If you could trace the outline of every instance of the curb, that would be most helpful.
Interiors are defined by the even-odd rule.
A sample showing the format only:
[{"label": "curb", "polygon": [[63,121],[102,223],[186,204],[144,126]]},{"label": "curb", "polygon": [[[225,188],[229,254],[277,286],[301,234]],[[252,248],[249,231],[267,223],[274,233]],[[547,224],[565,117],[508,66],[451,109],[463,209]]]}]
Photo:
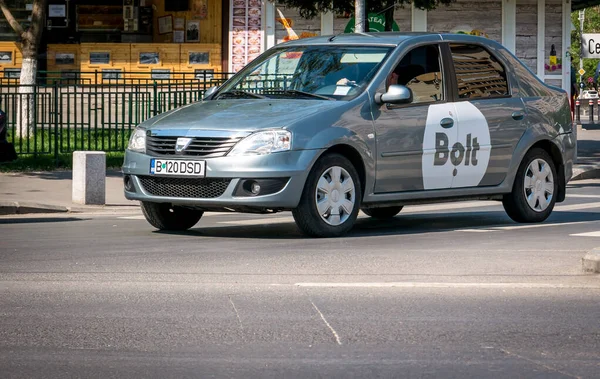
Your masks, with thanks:
[{"label": "curb", "polygon": [[27,214],[40,214],[44,213],[48,214],[53,213],[83,213],[109,211],[134,211],[139,209],[139,205],[100,205],[96,206],[74,205],[69,207],[37,203],[29,202],[0,201],[0,216],[6,215]]},{"label": "curb", "polygon": [[573,169],[573,175],[570,181],[584,180],[589,179],[600,179],[600,164],[591,164],[593,165],[585,164],[576,164]]},{"label": "curb", "polygon": [[24,214],[41,213],[65,213],[69,211],[67,207],[36,203],[28,202],[12,202],[0,201],[0,215]]},{"label": "curb", "polygon": [[600,248],[596,248],[588,252],[582,259],[582,267],[584,272],[589,273],[600,273]]}]

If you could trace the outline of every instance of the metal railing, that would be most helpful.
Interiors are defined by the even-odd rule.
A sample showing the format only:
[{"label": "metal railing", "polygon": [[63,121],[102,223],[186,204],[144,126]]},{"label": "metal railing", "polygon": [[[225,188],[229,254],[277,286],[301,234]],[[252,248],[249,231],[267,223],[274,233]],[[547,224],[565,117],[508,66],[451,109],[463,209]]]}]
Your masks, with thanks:
[{"label": "metal railing", "polygon": [[[77,72],[78,78],[56,77],[43,72],[38,79],[38,84],[27,86],[16,83],[0,82],[0,109],[5,110],[8,134],[7,141],[14,144],[17,155],[40,156],[54,156],[58,162],[59,155],[72,153],[77,150],[99,150],[109,152],[121,152],[125,150],[131,131],[139,124],[149,118],[177,107],[201,100],[205,91],[210,87],[221,84],[231,76],[227,73],[205,73],[201,74],[173,73],[171,79],[151,79],[152,73],[123,73],[120,78],[110,79],[105,76],[100,83],[94,83],[94,79],[85,79],[89,73]],[[27,103],[31,104],[31,117],[28,128],[21,127],[22,132],[20,137],[18,131],[19,123],[23,126],[24,122],[19,122],[19,110]]]}]

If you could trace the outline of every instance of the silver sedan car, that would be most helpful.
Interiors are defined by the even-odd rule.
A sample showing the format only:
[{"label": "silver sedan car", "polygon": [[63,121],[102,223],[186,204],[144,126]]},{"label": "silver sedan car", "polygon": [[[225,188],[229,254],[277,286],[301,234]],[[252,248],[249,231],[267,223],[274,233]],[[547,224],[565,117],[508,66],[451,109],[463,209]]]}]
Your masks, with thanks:
[{"label": "silver sedan car", "polygon": [[328,237],[343,235],[352,228],[360,210],[372,217],[382,219],[395,217],[405,205],[445,201],[492,199],[502,201],[507,214],[516,222],[541,222],[549,216],[556,202],[565,200],[566,184],[571,177],[576,142],[567,94],[563,90],[546,85],[500,44],[484,38],[464,35],[421,33],[378,33],[357,35],[352,34],[296,40],[271,48],[221,86],[206,91],[204,100],[159,115],[140,124],[132,134],[123,164],[125,197],[140,201],[145,218],[160,230],[183,230],[193,227],[206,211],[226,211],[268,213],[291,211],[299,228],[309,236]]}]

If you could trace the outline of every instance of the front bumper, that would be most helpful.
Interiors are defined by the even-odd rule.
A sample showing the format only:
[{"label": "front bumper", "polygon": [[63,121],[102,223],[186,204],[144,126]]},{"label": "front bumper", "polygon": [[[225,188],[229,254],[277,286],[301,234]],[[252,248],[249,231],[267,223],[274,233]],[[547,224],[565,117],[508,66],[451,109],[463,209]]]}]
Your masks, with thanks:
[{"label": "front bumper", "polygon": [[[124,190],[125,197],[130,200],[134,200],[190,206],[207,209],[258,210],[277,210],[292,209],[298,206],[309,171],[323,150],[301,150],[275,153],[261,156],[223,157],[206,159],[206,179],[213,179],[217,181],[224,179],[228,182],[224,191],[216,197],[185,197],[171,196],[162,192],[160,196],[151,194],[141,182],[149,177],[156,178],[181,178],[183,177],[150,175],[150,160],[155,157],[126,150],[123,168],[123,172],[131,181],[129,188]],[[280,191],[268,195],[248,196],[234,196],[236,189],[242,179],[260,179],[290,178]],[[194,160],[196,157],[180,156],[174,156],[169,159],[177,159]]]}]

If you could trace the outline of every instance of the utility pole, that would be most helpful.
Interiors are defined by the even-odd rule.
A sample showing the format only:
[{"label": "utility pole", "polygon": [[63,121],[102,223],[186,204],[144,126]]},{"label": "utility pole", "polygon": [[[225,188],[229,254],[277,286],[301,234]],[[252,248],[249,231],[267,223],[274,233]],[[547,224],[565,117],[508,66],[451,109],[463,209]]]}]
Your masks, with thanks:
[{"label": "utility pole", "polygon": [[364,33],[365,31],[365,21],[366,17],[365,12],[365,0],[355,0],[355,33]]},{"label": "utility pole", "polygon": [[[585,10],[580,10],[579,12],[580,32],[580,38],[581,40],[584,30],[584,26]],[[583,69],[583,56],[582,52],[584,47],[583,44],[580,44],[580,54],[579,66],[580,70]],[[580,74],[580,83],[583,83],[583,75]],[[581,86],[579,86],[579,92],[581,92]]]}]

